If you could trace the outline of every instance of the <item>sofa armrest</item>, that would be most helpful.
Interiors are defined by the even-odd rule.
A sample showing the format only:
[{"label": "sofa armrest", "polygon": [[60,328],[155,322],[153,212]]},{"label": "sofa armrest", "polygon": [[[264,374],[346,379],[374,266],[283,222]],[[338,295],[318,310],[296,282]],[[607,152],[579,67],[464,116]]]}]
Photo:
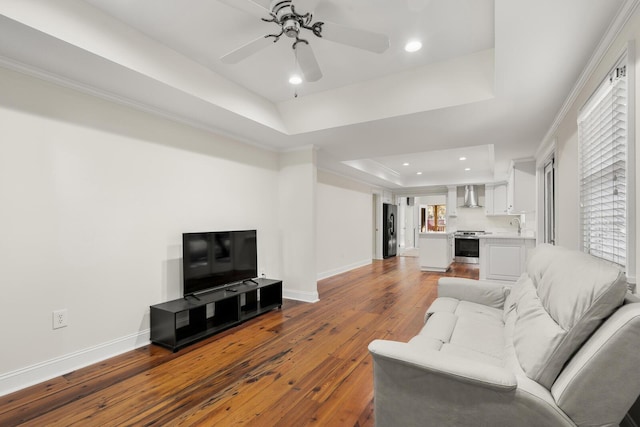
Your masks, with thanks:
[{"label": "sofa armrest", "polygon": [[384,340],[374,340],[368,347],[373,357],[378,361],[383,360],[393,364],[405,365],[420,369],[429,373],[447,377],[457,383],[467,383],[502,392],[511,391],[517,387],[517,380],[513,373],[503,368],[451,355],[446,355],[434,350],[425,350],[417,351],[406,343]]},{"label": "sofa armrest", "polygon": [[505,298],[509,293],[511,288],[510,284],[503,283],[484,280],[477,280],[453,277],[443,277],[438,280],[438,297],[448,297],[481,304],[495,308],[502,309],[504,305]]},{"label": "sofa armrest", "polygon": [[374,411],[376,427],[415,426],[433,427],[452,426],[467,427],[516,425],[520,427],[537,427],[541,426],[572,427],[576,425],[555,403],[549,391],[532,380],[518,377],[509,369],[484,363],[468,358],[442,353],[436,350],[419,349],[410,344],[376,339],[369,346],[374,366]]}]

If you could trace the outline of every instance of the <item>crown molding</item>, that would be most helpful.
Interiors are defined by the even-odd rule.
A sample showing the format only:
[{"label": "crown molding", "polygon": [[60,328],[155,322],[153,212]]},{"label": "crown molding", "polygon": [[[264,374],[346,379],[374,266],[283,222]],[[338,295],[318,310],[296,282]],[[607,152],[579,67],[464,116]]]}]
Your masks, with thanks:
[{"label": "crown molding", "polygon": [[95,97],[169,120],[194,128],[198,129],[240,142],[266,151],[277,153],[283,151],[240,136],[202,122],[190,119],[130,98],[72,80],[34,66],[26,64],[8,57],[0,55],[0,67],[1,67],[69,89]]},{"label": "crown molding", "polygon": [[546,148],[552,139],[560,124],[565,118],[580,93],[599,65],[630,18],[640,4],[640,0],[627,0],[620,8],[615,18],[609,26],[607,30],[577,81],[556,116],[554,121],[542,140],[536,154],[538,154]]}]

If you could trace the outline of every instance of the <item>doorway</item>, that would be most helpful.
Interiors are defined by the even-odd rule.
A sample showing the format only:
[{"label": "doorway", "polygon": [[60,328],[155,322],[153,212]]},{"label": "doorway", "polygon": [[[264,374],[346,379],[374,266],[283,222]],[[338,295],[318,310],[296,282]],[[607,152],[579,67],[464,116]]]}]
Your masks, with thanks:
[{"label": "doorway", "polygon": [[418,217],[418,207],[415,203],[415,197],[404,197],[398,198],[399,202],[398,204],[399,248],[398,256],[417,256],[417,232],[418,230],[416,222]]}]

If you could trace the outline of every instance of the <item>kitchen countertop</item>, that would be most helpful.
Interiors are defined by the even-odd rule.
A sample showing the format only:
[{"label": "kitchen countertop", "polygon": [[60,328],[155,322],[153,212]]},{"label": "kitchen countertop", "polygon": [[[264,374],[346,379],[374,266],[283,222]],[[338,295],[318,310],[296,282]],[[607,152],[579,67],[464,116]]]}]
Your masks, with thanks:
[{"label": "kitchen countertop", "polygon": [[[535,240],[534,234],[530,232],[526,232],[519,234],[516,232],[489,232],[487,234],[483,234],[475,236],[479,239],[530,239]],[[420,232],[418,237],[424,237],[426,238],[431,237],[435,238],[442,237],[455,234],[455,231],[446,231],[442,232]]]},{"label": "kitchen countertop", "polygon": [[516,232],[497,232],[495,233],[485,234],[477,236],[480,239],[530,239],[535,240],[535,236],[531,233],[526,233],[519,234]]}]

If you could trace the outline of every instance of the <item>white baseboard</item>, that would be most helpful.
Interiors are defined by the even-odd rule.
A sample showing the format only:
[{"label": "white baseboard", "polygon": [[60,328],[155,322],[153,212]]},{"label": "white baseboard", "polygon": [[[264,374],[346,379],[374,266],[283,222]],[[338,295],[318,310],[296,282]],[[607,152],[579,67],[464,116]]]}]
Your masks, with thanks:
[{"label": "white baseboard", "polygon": [[[10,372],[0,374],[0,396],[8,394],[71,372],[90,365],[149,344],[150,331],[148,329],[104,343]],[[311,303],[319,302],[319,292],[311,292],[288,289],[283,289],[283,298]],[[353,264],[319,274],[319,280],[349,271],[356,268],[371,264],[371,258]]]},{"label": "white baseboard", "polygon": [[78,351],[30,366],[0,375],[0,396],[8,394],[68,373],[126,352],[149,344],[150,330],[146,329],[133,334]]},{"label": "white baseboard", "polygon": [[310,292],[302,291],[287,289],[283,289],[283,298],[301,301],[305,302],[314,303],[319,301],[319,296],[318,292]]},{"label": "white baseboard", "polygon": [[437,272],[441,272],[443,273],[448,271],[448,268],[434,267],[427,267],[429,266],[423,267],[421,265],[420,270],[423,271]]},{"label": "white baseboard", "polygon": [[371,258],[363,260],[344,266],[324,272],[318,273],[317,280],[320,280],[337,275],[363,266],[370,265],[372,262]]}]

